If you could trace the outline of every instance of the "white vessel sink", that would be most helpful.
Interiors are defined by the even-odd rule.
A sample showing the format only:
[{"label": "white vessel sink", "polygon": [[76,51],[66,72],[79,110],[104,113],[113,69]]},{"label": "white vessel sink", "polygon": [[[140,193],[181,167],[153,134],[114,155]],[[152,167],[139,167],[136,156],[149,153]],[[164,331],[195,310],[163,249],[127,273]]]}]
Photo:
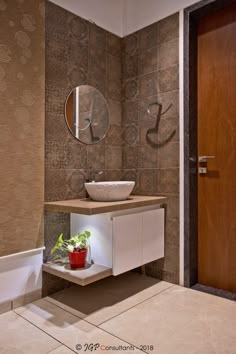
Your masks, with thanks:
[{"label": "white vessel sink", "polygon": [[111,201],[119,201],[126,200],[129,196],[133,189],[135,185],[135,182],[131,181],[111,181],[107,182],[95,182],[85,183],[85,187],[89,195],[93,200],[98,201],[110,202]]}]

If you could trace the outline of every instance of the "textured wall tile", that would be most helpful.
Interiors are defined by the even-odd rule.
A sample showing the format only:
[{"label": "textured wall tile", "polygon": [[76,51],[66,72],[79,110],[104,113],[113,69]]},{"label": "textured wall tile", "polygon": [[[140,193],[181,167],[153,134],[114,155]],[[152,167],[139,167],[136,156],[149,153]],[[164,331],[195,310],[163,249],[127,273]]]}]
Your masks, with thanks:
[{"label": "textured wall tile", "polygon": [[[67,52],[67,58],[65,62],[64,60],[64,65],[66,62],[68,67],[73,66],[77,66],[83,68],[88,69],[89,52],[88,47],[89,46],[81,45],[78,41],[71,39],[70,39],[67,44],[68,49]],[[91,61],[92,54],[94,54],[90,52],[90,59]],[[64,50],[65,46],[63,42],[62,41]]]},{"label": "textured wall tile", "polygon": [[176,247],[179,247],[179,220],[177,219],[169,219],[166,224],[166,247],[168,247],[168,245],[172,245]]},{"label": "textured wall tile", "polygon": [[100,47],[93,46],[89,46],[89,71],[98,73],[100,75],[105,75],[106,73],[106,61],[107,59],[105,54],[104,56],[104,49]]},{"label": "textured wall tile", "polygon": [[167,211],[166,209],[167,214],[167,218],[170,219],[179,219],[179,195],[169,195],[163,192],[163,195],[166,195],[168,197],[167,206]]},{"label": "textured wall tile", "polygon": [[169,246],[165,248],[165,257],[164,266],[164,270],[177,274],[178,274],[179,270],[179,247],[176,247],[172,245],[167,245]]},{"label": "textured wall tile", "polygon": [[[107,61],[107,72],[108,80],[113,80],[122,82],[121,81],[121,59],[118,57],[113,56],[108,54],[106,59]],[[103,55],[104,57],[104,52]]]},{"label": "textured wall tile", "polygon": [[158,155],[158,168],[163,169],[174,168],[178,168],[179,166],[179,143],[177,142],[171,142],[159,148],[157,153]]},{"label": "textured wall tile", "polygon": [[123,79],[129,79],[138,76],[138,55],[134,55],[124,54],[122,57],[122,75]]},{"label": "textured wall tile", "polygon": [[66,198],[64,199],[77,199],[83,197],[85,197],[85,191],[84,184],[86,181],[86,171],[79,169],[81,170],[66,170],[65,176],[66,176],[65,182],[67,187],[66,194]]},{"label": "textured wall tile", "polygon": [[133,191],[132,194],[138,194],[139,192],[139,177],[138,170],[136,169],[124,169],[123,171],[122,180],[127,181],[133,181],[135,182],[135,186]]},{"label": "textured wall tile", "polygon": [[151,25],[144,28],[139,31],[139,44],[141,49],[145,49],[150,48],[156,46],[158,37],[157,36],[157,23],[155,23]]},{"label": "textured wall tile", "polygon": [[101,170],[105,169],[105,147],[104,145],[100,145],[100,146],[96,144],[96,145],[87,146],[88,160],[88,168],[91,168],[95,170]]},{"label": "textured wall tile", "polygon": [[148,145],[146,144],[147,145],[143,145],[139,146],[138,151],[138,168],[157,168],[157,151]]},{"label": "textured wall tile", "polygon": [[82,145],[71,136],[70,139],[62,140],[57,139],[52,141],[47,139],[46,146],[46,167],[50,169],[72,169],[87,168],[87,152],[85,146]]},{"label": "textured wall tile", "polygon": [[110,79],[112,80],[108,80],[107,85],[107,97],[110,99],[120,99],[121,97],[121,82],[117,80],[117,81]]},{"label": "textured wall tile", "polygon": [[158,91],[157,86],[158,88],[158,81],[157,72],[153,72],[139,77],[139,97],[151,96],[156,95]]},{"label": "textured wall tile", "polygon": [[[66,12],[63,8],[63,11],[67,17],[69,32],[70,36],[78,42],[79,42],[79,44],[83,46],[87,46],[89,41],[89,25],[87,21],[71,13]],[[54,31],[56,27],[58,30],[58,23],[59,19],[57,19],[57,21],[53,27]],[[50,17],[50,21],[47,21],[49,24],[51,20],[51,16],[48,16],[48,20]],[[52,7],[55,9],[55,6]]]},{"label": "textured wall tile", "polygon": [[158,22],[158,36],[159,42],[166,42],[168,41],[179,37],[179,13],[176,13]]},{"label": "textured wall tile", "polygon": [[[47,75],[46,86],[46,107],[45,105],[46,114],[50,113],[49,118],[45,121],[53,119],[59,121],[60,118],[65,116],[64,115],[64,106],[65,100],[70,91],[63,79],[63,82],[64,86],[62,87],[58,87],[56,82],[51,77],[51,73]],[[46,72],[47,74],[49,68],[47,62],[46,67]],[[56,115],[60,115],[57,120]]]},{"label": "textured wall tile", "polygon": [[178,38],[173,40],[169,41],[162,44],[158,47],[157,52],[157,67],[159,70],[167,68],[171,66],[176,65],[179,63],[179,42]]},{"label": "textured wall tile", "polygon": [[105,179],[107,181],[120,181],[122,178],[122,171],[121,169],[117,170],[116,169],[112,170],[105,170],[105,173],[103,177],[103,181]]},{"label": "textured wall tile", "polygon": [[123,147],[123,151],[122,158],[123,156],[123,161],[122,165],[123,169],[133,169],[137,168],[138,164],[138,148],[125,147],[124,149]]},{"label": "textured wall tile", "polygon": [[177,90],[179,87],[179,66],[172,66],[168,68],[160,71],[158,72],[159,90],[160,92],[164,92],[168,91]]},{"label": "textured wall tile", "polygon": [[65,65],[67,62],[68,57],[70,48],[64,46],[63,41],[67,41],[68,36],[64,33],[60,33],[56,32],[49,28],[47,28],[46,37],[46,45],[45,49],[47,53],[51,58],[52,60],[59,61]]},{"label": "textured wall tile", "polygon": [[123,95],[124,99],[129,100],[135,101],[138,97],[139,91],[139,83],[138,78],[132,78],[134,79],[125,80],[123,84]]},{"label": "textured wall tile", "polygon": [[68,32],[70,27],[69,26],[67,13],[62,7],[54,5],[49,1],[46,2],[45,10],[45,14],[46,18],[51,18],[49,19],[51,20],[46,22],[46,34],[49,30],[54,31],[55,27],[57,27],[57,32],[60,36],[61,35]]},{"label": "textured wall tile", "polygon": [[153,48],[143,49],[144,50],[140,51],[139,58],[139,75],[141,75],[149,73],[157,70],[157,47],[151,47]]},{"label": "textured wall tile", "polygon": [[47,114],[49,118],[45,123],[45,135],[46,141],[50,140],[51,138],[56,136],[56,139],[60,139],[58,140],[64,139],[65,135],[68,134],[68,129],[65,122],[64,115],[56,114],[49,112],[51,113],[47,113]]},{"label": "textured wall tile", "polygon": [[108,31],[106,36],[107,44],[107,52],[112,55],[120,58],[121,56],[121,38],[109,32]]},{"label": "textured wall tile", "polygon": [[[86,68],[79,68],[76,66],[72,66],[68,67],[66,75],[67,81],[67,85],[70,91],[71,90],[77,86],[83,85],[87,83],[89,79],[88,76],[88,69]],[[62,82],[61,80],[60,82]],[[65,81],[66,83],[66,80]]]},{"label": "textured wall tile", "polygon": [[139,172],[139,192],[144,195],[152,195],[156,193],[157,191],[158,179],[157,170],[153,169],[140,169]]},{"label": "textured wall tile", "polygon": [[108,169],[122,169],[122,148],[118,147],[110,147],[110,146],[106,148],[105,155],[105,168]]},{"label": "textured wall tile", "polygon": [[[179,213],[179,144],[179,106],[178,49],[179,23],[178,13],[124,38],[122,42],[123,46],[123,55],[134,56],[138,54],[139,58],[139,69],[138,76],[129,80],[124,80],[122,93],[123,97],[122,107],[123,111],[124,137],[123,159],[124,177],[131,180],[132,176],[125,176],[126,171],[135,176],[137,182],[134,193],[150,195],[166,195],[168,199],[166,213],[166,221],[167,225],[165,241],[165,258],[152,262],[146,266],[147,274],[165,280],[176,283],[179,277],[178,263],[179,229],[178,223]],[[157,102],[162,103],[162,114],[158,127],[158,132],[149,133],[150,138],[154,144],[162,144],[162,146],[150,147],[147,142],[146,137],[147,131],[155,127],[156,119],[147,113],[147,109],[150,104]],[[153,106],[152,114],[158,113]],[[138,160],[139,170],[135,169]],[[125,168],[132,168],[130,171]]]},{"label": "textured wall tile", "polygon": [[101,48],[105,50],[106,48],[106,36],[107,32],[103,29],[94,24],[90,23],[89,24],[89,42],[91,47],[97,47]]},{"label": "textured wall tile", "polygon": [[132,146],[137,144],[138,143],[139,135],[138,127],[134,124],[133,123],[131,124],[126,124],[123,129],[123,139],[124,145],[127,145]]},{"label": "textured wall tile", "polygon": [[83,169],[87,167],[87,150],[85,146],[81,144],[71,136],[70,138],[66,140],[65,147],[66,165],[65,169]]},{"label": "textured wall tile", "polygon": [[50,201],[65,200],[66,198],[66,190],[65,186],[66,186],[65,176],[65,172],[62,170],[58,170],[46,168],[45,181],[45,199],[46,201]]},{"label": "textured wall tile", "polygon": [[170,169],[164,168],[166,169],[159,169],[158,172],[158,192],[161,193],[176,193],[176,195],[179,191],[179,169],[174,168]]},{"label": "textured wall tile", "polygon": [[135,123],[139,122],[138,121],[138,102],[126,101],[124,101],[122,105],[122,109],[123,121],[124,124]]},{"label": "textured wall tile", "polygon": [[111,124],[108,131],[107,135],[105,139],[105,145],[116,146],[122,146],[123,144],[123,128],[119,125],[117,125]]},{"label": "textured wall tile", "polygon": [[111,56],[112,55],[107,55],[107,96],[109,99],[120,100],[121,98],[121,61],[119,57]]},{"label": "textured wall tile", "polygon": [[123,52],[124,54],[128,54],[132,56],[133,55],[137,55],[138,53],[139,45],[139,41],[138,32],[136,32],[127,36],[123,39],[122,40],[123,48]]},{"label": "textured wall tile", "polygon": [[108,100],[109,116],[110,123],[111,125],[114,124],[121,125],[122,119],[122,106],[120,101],[110,99]]},{"label": "textured wall tile", "polygon": [[62,80],[65,81],[66,81],[67,73],[67,64],[60,60],[58,60],[53,56],[47,61],[46,70],[46,74],[50,73],[50,75],[48,75],[48,82],[60,87],[59,84]]}]

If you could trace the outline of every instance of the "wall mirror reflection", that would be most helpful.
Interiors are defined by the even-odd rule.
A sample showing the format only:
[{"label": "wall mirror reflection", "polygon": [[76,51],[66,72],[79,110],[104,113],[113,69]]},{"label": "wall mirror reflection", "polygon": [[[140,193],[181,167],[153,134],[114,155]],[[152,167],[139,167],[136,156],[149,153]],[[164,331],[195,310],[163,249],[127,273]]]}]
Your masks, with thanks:
[{"label": "wall mirror reflection", "polygon": [[74,88],[69,94],[66,100],[65,107],[65,117],[67,125],[69,129],[73,136],[81,142],[85,144],[95,144],[101,141],[105,137],[109,127],[109,115],[108,106],[106,101],[104,97],[98,90],[91,86],[87,85],[83,85]]}]

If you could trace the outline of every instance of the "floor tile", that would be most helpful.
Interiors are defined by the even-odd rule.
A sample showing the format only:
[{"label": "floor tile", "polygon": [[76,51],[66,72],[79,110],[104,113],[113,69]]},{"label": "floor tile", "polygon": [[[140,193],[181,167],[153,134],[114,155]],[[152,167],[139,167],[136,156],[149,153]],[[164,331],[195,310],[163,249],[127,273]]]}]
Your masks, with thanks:
[{"label": "floor tile", "polygon": [[138,273],[130,272],[117,277],[110,277],[96,283],[83,287],[77,286],[70,288],[46,298],[49,301],[61,307],[95,325],[98,325],[114,317],[132,307],[165,290],[174,285],[169,283],[157,280],[151,277],[143,276]]},{"label": "floor tile", "polygon": [[72,354],[75,352],[66,347],[62,345],[60,346],[56,349],[52,351],[51,351],[48,353],[46,354]]},{"label": "floor tile", "polygon": [[59,342],[55,340],[13,312],[9,312],[0,316],[0,353],[3,354],[45,354],[51,351],[59,346]]},{"label": "floor tile", "polygon": [[[87,345],[93,345],[98,344],[99,347],[97,348],[96,353],[104,353],[104,346],[108,347],[113,346],[117,347],[122,346],[127,346],[128,344],[116,337],[87,322],[43,299],[42,299],[30,304],[15,310],[16,312],[20,313],[22,317],[26,319],[68,347],[75,351],[86,351]],[[137,348],[124,351],[127,353],[142,353]]]},{"label": "floor tile", "polygon": [[137,346],[144,345],[154,345],[154,350],[146,350],[154,354],[192,354],[236,354],[236,307],[234,302],[178,286],[173,286],[160,294],[138,305],[113,319],[108,321],[99,327]]}]

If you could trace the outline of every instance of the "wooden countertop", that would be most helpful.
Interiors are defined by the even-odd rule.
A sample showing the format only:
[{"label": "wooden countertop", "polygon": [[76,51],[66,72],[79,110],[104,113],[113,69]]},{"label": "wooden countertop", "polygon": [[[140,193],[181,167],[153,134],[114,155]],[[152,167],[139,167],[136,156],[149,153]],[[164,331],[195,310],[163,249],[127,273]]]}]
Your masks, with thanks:
[{"label": "wooden countertop", "polygon": [[94,201],[90,199],[80,199],[60,201],[50,202],[46,202],[44,205],[46,210],[54,212],[59,212],[80,214],[85,215],[92,215],[105,213],[129,209],[154,205],[158,205],[166,202],[167,198],[160,196],[136,196],[131,195],[128,199],[124,201],[108,202],[100,202]]}]

